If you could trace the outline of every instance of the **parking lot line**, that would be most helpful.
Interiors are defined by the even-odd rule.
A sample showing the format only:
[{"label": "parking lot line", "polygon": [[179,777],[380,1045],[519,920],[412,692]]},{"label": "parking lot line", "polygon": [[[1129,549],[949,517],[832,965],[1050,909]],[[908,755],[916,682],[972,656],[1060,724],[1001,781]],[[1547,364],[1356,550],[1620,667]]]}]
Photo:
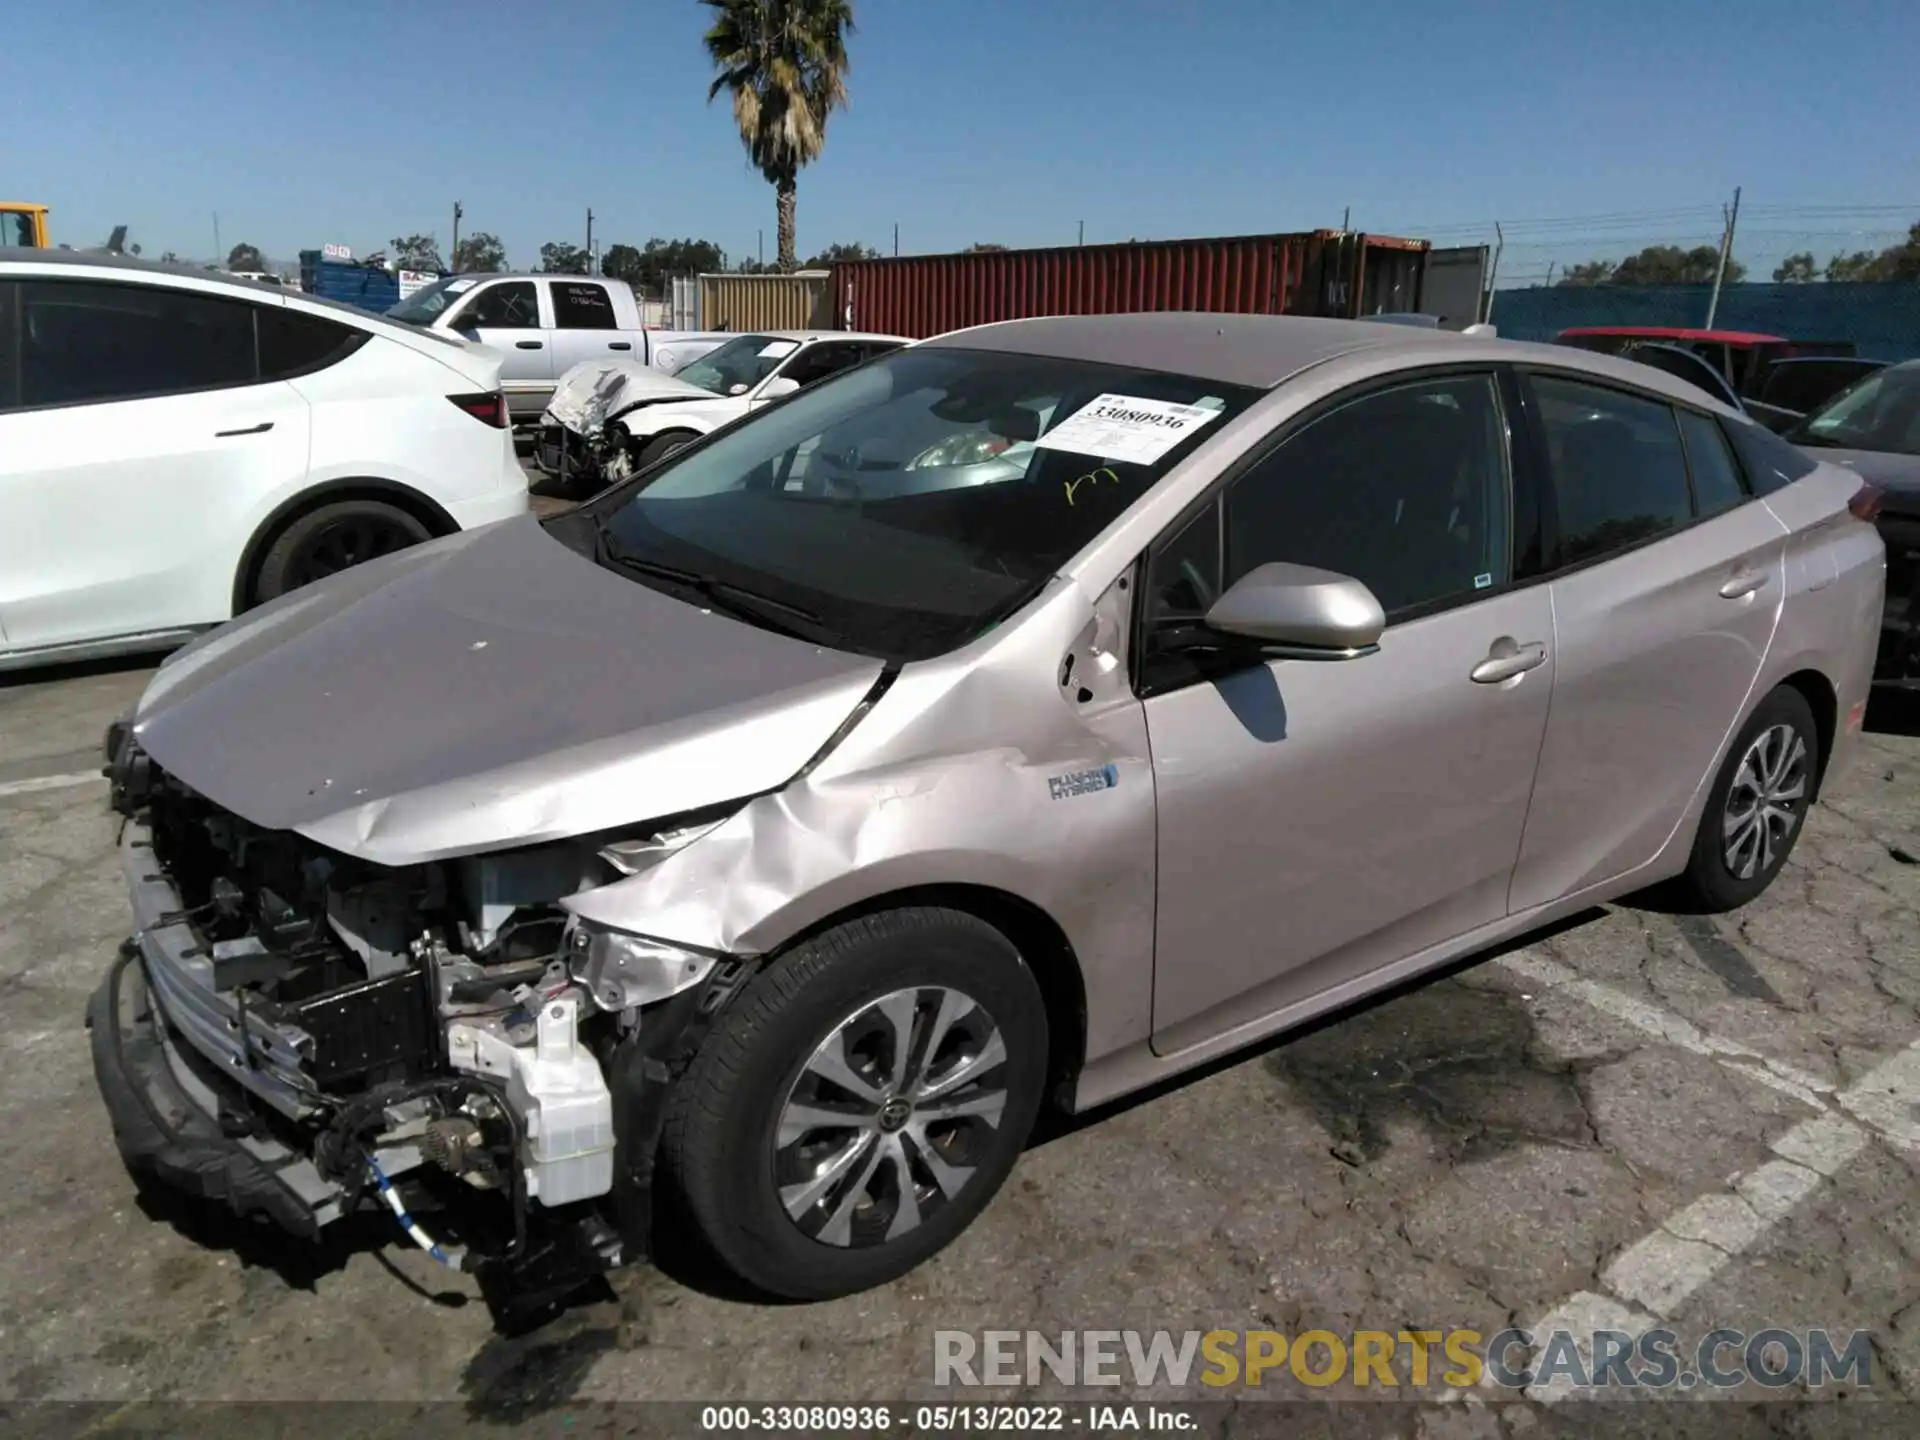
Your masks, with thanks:
[{"label": "parking lot line", "polygon": [[0,782],[0,799],[25,794],[70,787],[90,783],[105,783],[105,777],[96,771],[36,777],[10,781]]}]

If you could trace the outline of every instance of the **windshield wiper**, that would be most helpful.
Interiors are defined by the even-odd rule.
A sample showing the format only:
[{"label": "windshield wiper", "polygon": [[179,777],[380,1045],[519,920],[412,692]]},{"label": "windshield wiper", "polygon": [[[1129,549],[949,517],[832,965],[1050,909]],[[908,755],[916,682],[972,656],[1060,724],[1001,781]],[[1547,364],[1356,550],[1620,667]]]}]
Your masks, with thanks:
[{"label": "windshield wiper", "polygon": [[597,522],[603,556],[608,564],[633,574],[662,580],[692,592],[734,618],[795,638],[817,643],[818,635],[810,635],[778,617],[788,615],[808,626],[826,628],[819,614],[727,582],[704,577],[697,573],[628,554],[617,545],[604,522]]}]

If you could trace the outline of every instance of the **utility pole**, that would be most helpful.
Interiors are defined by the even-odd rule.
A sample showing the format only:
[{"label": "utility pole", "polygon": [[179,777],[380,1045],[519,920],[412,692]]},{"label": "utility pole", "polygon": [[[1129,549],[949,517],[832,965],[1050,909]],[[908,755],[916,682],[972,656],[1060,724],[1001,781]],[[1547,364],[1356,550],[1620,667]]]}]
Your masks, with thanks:
[{"label": "utility pole", "polygon": [[760,270],[764,273],[764,230],[760,228],[757,232],[757,247],[758,263]]},{"label": "utility pole", "polygon": [[460,222],[463,217],[463,206],[457,199],[453,206],[452,240],[449,255],[449,268],[458,271],[458,253]]},{"label": "utility pole", "polygon": [[1341,230],[1343,234],[1347,233],[1350,228],[1350,206],[1343,207],[1343,217]]},{"label": "utility pole", "polygon": [[225,260],[224,253],[221,248],[220,225],[217,211],[212,212],[215,247],[214,263],[216,267],[224,266]]},{"label": "utility pole", "polygon": [[593,236],[593,230],[594,214],[589,205],[586,212],[586,250],[589,266],[589,273],[593,273],[596,265]]},{"label": "utility pole", "polygon": [[893,255],[897,258],[899,254],[899,226],[897,221],[893,226]]},{"label": "utility pole", "polygon": [[1504,236],[1500,223],[1496,221],[1496,245],[1487,278],[1485,303],[1480,319],[1480,323],[1490,323],[1499,263],[1504,246]]},{"label": "utility pole", "polygon": [[1704,327],[1712,330],[1717,314],[1717,308],[1736,226],[1741,193],[1741,188],[1737,186],[1734,192],[1731,212],[1726,212],[1724,206],[1725,222],[1712,293]]},{"label": "utility pole", "polygon": [[1085,227],[1084,220],[1078,221],[1078,245],[1084,247],[1084,231]]}]

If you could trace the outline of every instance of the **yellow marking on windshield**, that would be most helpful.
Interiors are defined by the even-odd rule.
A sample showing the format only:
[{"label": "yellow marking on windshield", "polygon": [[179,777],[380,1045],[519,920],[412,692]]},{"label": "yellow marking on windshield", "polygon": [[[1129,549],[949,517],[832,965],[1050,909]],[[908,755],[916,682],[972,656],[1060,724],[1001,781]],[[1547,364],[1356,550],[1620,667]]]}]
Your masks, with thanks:
[{"label": "yellow marking on windshield", "polygon": [[1074,505],[1077,489],[1085,482],[1104,478],[1118,484],[1120,477],[1108,467],[1101,468],[1071,480],[1063,482],[1063,489],[1069,505]]}]

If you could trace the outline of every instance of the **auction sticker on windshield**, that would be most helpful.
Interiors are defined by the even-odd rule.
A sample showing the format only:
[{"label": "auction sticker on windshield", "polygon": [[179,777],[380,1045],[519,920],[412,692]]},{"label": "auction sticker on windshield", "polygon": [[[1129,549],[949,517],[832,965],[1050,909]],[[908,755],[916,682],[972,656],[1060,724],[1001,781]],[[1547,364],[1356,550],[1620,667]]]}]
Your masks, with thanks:
[{"label": "auction sticker on windshield", "polygon": [[1124,463],[1151,464],[1221,413],[1216,409],[1109,393],[1101,394],[1035,442],[1035,448],[1058,449]]}]

